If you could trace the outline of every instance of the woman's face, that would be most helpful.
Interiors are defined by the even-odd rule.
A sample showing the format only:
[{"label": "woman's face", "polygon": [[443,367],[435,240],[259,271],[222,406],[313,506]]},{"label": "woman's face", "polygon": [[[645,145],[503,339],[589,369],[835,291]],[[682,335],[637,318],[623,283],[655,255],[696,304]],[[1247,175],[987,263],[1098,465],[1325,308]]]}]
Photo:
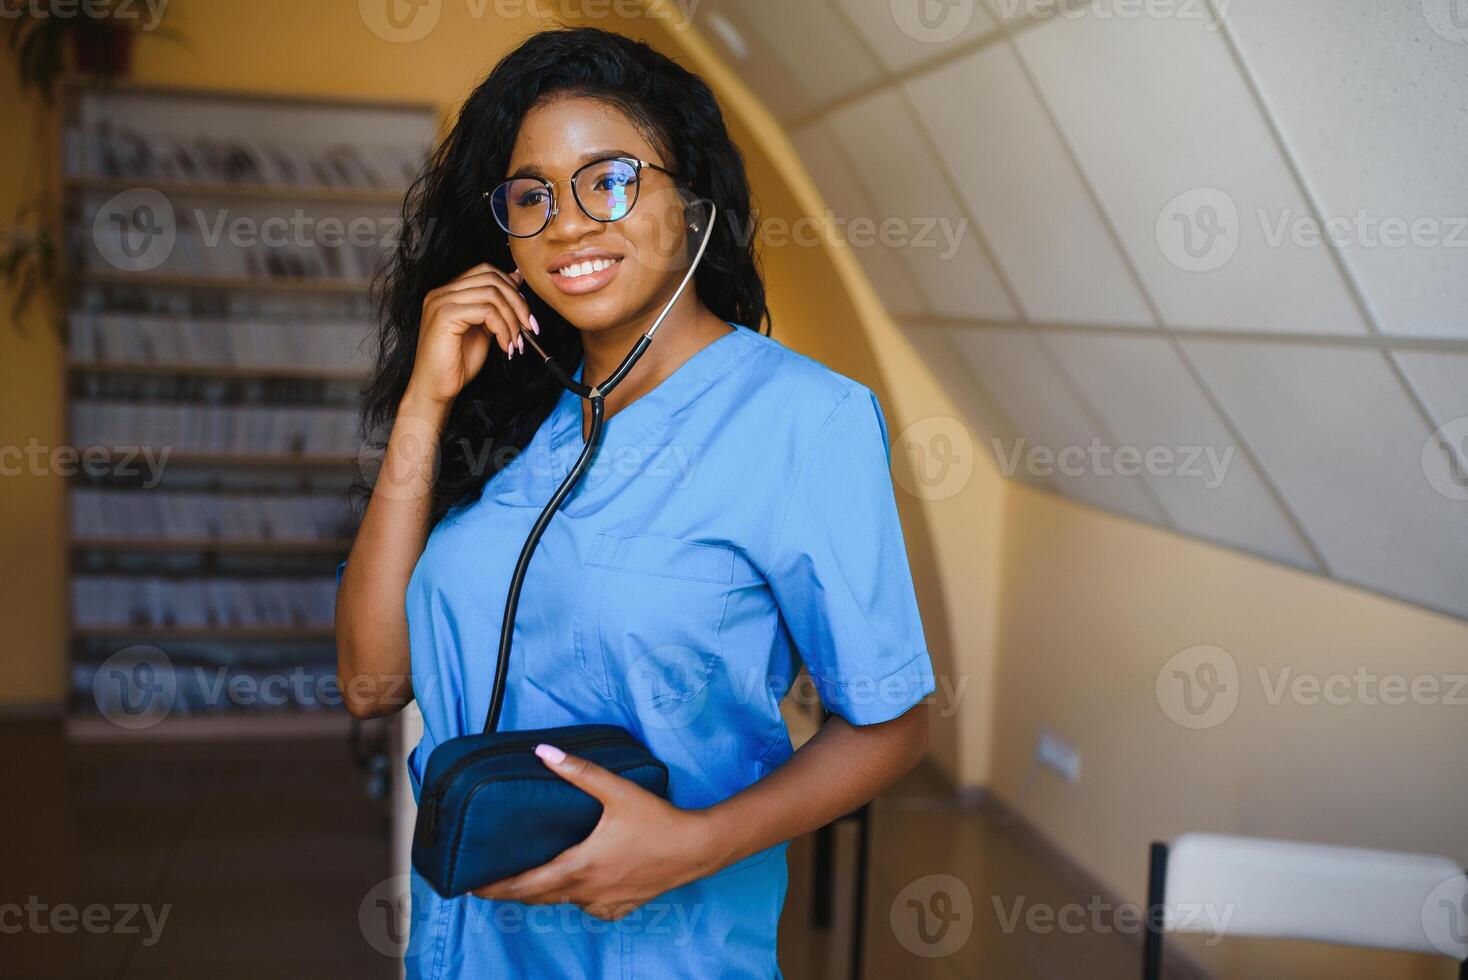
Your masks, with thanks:
[{"label": "woman's face", "polygon": [[[512,256],[526,283],[570,323],[585,332],[607,329],[654,316],[671,295],[687,266],[683,200],[669,175],[646,167],[640,171],[636,203],[623,219],[599,222],[580,210],[572,193],[570,176],[585,163],[606,156],[630,156],[673,170],[672,162],[650,144],[619,109],[587,97],[559,97],[535,106],[522,121],[504,177],[537,176],[553,181],[558,212],[537,236],[509,239]],[[612,262],[607,268],[586,274],[587,262]]]}]

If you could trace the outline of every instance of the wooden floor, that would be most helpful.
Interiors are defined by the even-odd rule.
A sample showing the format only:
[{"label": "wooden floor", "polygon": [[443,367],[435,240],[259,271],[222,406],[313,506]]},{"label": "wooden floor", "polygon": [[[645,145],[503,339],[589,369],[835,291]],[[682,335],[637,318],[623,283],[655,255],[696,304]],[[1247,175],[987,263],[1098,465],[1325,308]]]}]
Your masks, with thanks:
[{"label": "wooden floor", "polygon": [[[47,978],[392,978],[397,966],[369,943],[357,916],[365,895],[388,875],[387,826],[341,740],[190,743],[68,744],[58,723],[0,723],[0,775],[6,788],[0,865],[0,976]],[[932,978],[1130,978],[1139,975],[1137,948],[1121,935],[1025,928],[1028,909],[1085,905],[995,813],[956,806],[934,774],[920,769],[875,804],[867,909],[865,978]],[[790,883],[779,957],[786,980],[848,978],[854,833],[838,830],[832,929],[811,928],[812,840],[797,840],[790,848]],[[1018,909],[1018,926],[1005,926]]]}]

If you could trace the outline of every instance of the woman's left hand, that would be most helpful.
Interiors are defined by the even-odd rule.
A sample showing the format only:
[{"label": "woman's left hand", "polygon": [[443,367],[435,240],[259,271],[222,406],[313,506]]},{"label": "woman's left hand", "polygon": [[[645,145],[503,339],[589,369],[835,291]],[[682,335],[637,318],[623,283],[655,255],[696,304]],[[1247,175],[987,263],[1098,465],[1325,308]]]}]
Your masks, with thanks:
[{"label": "woman's left hand", "polygon": [[680,809],[633,782],[581,758],[544,745],[535,750],[551,771],[598,799],[605,809],[591,835],[545,864],[473,891],[474,896],[533,904],[574,903],[597,918],[619,919],[661,893],[720,869],[725,861],[709,811]]}]

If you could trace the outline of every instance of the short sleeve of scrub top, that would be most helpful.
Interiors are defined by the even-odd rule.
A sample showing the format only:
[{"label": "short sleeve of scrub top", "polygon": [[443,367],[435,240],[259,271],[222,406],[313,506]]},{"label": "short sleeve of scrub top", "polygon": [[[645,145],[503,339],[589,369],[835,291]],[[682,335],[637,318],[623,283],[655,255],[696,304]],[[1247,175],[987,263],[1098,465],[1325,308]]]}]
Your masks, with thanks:
[{"label": "short sleeve of scrub top", "polygon": [[[669,801],[685,809],[713,806],[778,768],[794,751],[779,708],[803,661],[826,708],[856,725],[897,718],[936,689],[890,476],[890,442],[881,406],[870,389],[743,325],[698,350],[666,379],[607,419],[597,456],[547,526],[527,572],[517,613],[500,731],[597,722],[623,725],[669,767]],[[438,896],[413,872],[411,924],[404,958],[407,976],[439,978],[562,977],[651,978],[778,978],[777,926],[786,891],[785,842],[661,895],[619,921],[600,920],[571,904],[548,906]],[[430,533],[405,595],[414,690],[424,721],[424,737],[408,759],[415,798],[428,756],[444,740],[480,730],[486,713],[509,579],[529,529],[584,447],[581,400],[564,391],[528,445],[489,480],[477,500],[451,511]]]}]

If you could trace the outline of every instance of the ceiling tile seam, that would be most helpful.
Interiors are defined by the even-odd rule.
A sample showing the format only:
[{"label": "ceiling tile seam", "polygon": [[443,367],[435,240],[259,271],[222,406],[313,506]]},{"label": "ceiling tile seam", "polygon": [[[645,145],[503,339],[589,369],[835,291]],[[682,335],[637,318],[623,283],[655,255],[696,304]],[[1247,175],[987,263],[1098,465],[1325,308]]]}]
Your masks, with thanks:
[{"label": "ceiling tile seam", "polygon": [[[793,130],[820,120],[850,105],[877,94],[891,85],[902,85],[931,71],[938,70],[992,45],[1049,22],[1055,15],[1037,16],[1028,13],[1024,19],[1011,24],[1005,24],[997,14],[991,12],[996,22],[995,28],[963,44],[897,71],[890,70],[879,58],[875,61],[883,78],[877,82],[861,87],[803,112],[795,114],[784,120],[788,128]],[[1090,0],[1056,0],[1069,11],[1089,5]],[[852,27],[862,45],[870,50],[864,37]],[[836,12],[850,28],[851,24],[844,11]]]},{"label": "ceiling tile seam", "polygon": [[[1218,14],[1216,0],[1205,0],[1220,30],[1220,34],[1280,155],[1305,202],[1311,217],[1319,227],[1324,227],[1323,211],[1308,181],[1264,95],[1261,82],[1244,57],[1241,46],[1230,24]],[[1346,287],[1369,333],[1380,336],[1385,335],[1360,282],[1338,248],[1325,235],[1326,251]],[[1391,356],[1386,358],[1389,369],[1402,387],[1421,418],[1432,428],[1432,413]]]},{"label": "ceiling tile seam", "polygon": [[[981,393],[987,408],[997,417],[997,421],[1011,441],[1017,440],[1021,434],[1008,412],[972,368],[969,360],[952,340],[954,331],[947,329],[935,328],[943,345],[950,353],[955,363],[959,364],[975,389]],[[990,437],[989,451],[1002,478],[1013,479],[1026,485],[1051,487],[1044,482],[1023,480],[1004,473],[1002,459],[993,439],[994,433],[986,432]],[[977,428],[975,419],[967,418],[963,420],[972,440]],[[903,325],[905,330],[911,321],[904,321]]]},{"label": "ceiling tile seam", "polygon": [[1006,37],[1006,43],[1028,86],[1041,108],[1051,129],[1058,141],[1108,237],[1127,271],[1153,322],[1153,329],[1167,329],[1167,325],[1158,305],[1143,281],[1133,257],[1125,245],[1092,180],[1083,166],[1073,145],[1067,136],[1053,108],[1044,95],[1030,66],[1012,37]]},{"label": "ceiling tile seam", "polygon": [[[1035,340],[1043,354],[1077,401],[1086,417],[1096,429],[1097,433],[1115,449],[1121,444],[1095,409],[1081,387],[1067,370],[1042,331],[1035,331]],[[1140,489],[1160,519],[1151,522],[1177,533],[1180,529],[1174,516],[1166,507],[1149,481],[1135,477],[1131,483]]]},{"label": "ceiling tile seam", "polygon": [[1299,515],[1272,476],[1259,455],[1196,366],[1180,340],[1169,332],[1166,336],[1168,342],[1236,445],[1253,467],[1259,478],[1287,521],[1295,531],[1319,570],[1328,576],[1332,576],[1332,569],[1315,539],[1307,530]]},{"label": "ceiling tile seam", "polygon": [[[1389,369],[1397,376],[1399,381],[1420,400],[1429,416],[1427,424],[1430,428],[1429,437],[1451,420],[1439,416],[1432,408],[1426,398],[1401,363],[1395,350],[1383,349],[1381,353],[1387,360]],[[1468,467],[1468,458],[1452,443],[1448,443],[1446,447],[1463,466]]]},{"label": "ceiling tile seam", "polygon": [[905,86],[897,85],[894,92],[911,120],[928,154],[938,170],[959,213],[973,231],[973,237],[994,273],[1010,305],[1023,322],[1029,323],[1030,317],[1008,274],[989,241],[982,225],[971,211],[948,164],[923,120],[908,95]]},{"label": "ceiling tile seam", "polygon": [[1468,339],[1382,335],[1352,335],[1284,332],[1273,330],[1254,330],[1242,328],[1157,328],[1130,324],[1057,321],[1033,321],[1029,322],[960,318],[933,313],[920,315],[926,326],[968,329],[999,329],[1019,327],[1032,327],[1054,332],[1064,331],[1132,337],[1170,336],[1183,340],[1217,340],[1385,351],[1468,354]]},{"label": "ceiling tile seam", "polygon": [[[893,259],[893,265],[900,269],[922,306],[922,310],[898,315],[908,317],[928,317],[937,315],[934,311],[931,300],[910,264],[902,259],[895,246],[880,244],[867,247],[879,247]],[[846,167],[849,178],[857,187],[873,213],[872,218],[880,210],[870,187],[858,169],[851,165],[845,145],[824,120],[817,123],[825,129],[825,133],[843,156],[842,162]],[[863,266],[861,270],[875,294],[880,298],[881,294],[876,288],[871,276]],[[856,248],[860,247],[837,241],[836,247]],[[822,201],[829,206],[822,190]],[[821,184],[812,177],[819,190]],[[888,310],[889,315],[897,311]],[[888,305],[882,300],[884,308]]]}]

